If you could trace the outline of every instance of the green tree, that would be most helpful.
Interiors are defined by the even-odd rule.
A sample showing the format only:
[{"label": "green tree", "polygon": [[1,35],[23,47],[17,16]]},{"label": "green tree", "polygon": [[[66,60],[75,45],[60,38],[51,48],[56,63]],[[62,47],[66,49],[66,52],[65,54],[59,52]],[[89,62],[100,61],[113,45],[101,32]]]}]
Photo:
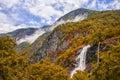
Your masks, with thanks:
[{"label": "green tree", "polygon": [[21,75],[22,74],[24,70],[23,70],[27,63],[22,56],[18,56],[15,50],[14,49],[14,48],[16,45],[15,41],[9,37],[0,37],[0,78],[3,80],[16,80],[20,79]]},{"label": "green tree", "polygon": [[81,71],[77,71],[77,73],[73,75],[73,78],[71,79],[76,80],[89,80],[88,75],[89,77],[89,73]]},{"label": "green tree", "polygon": [[52,63],[48,60],[43,60],[39,62],[38,63],[32,64],[26,68],[26,75],[25,73],[26,76],[25,77],[30,80],[69,80],[69,76],[62,67],[59,66],[54,64],[55,63]]}]

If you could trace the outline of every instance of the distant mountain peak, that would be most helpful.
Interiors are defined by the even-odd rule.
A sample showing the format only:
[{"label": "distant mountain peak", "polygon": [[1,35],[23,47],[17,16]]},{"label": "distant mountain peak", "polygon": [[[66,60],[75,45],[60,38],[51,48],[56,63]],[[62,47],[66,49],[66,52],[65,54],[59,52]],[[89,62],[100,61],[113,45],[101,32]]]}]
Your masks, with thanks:
[{"label": "distant mountain peak", "polygon": [[53,25],[52,30],[56,27],[61,24],[64,24],[68,22],[74,22],[81,21],[87,18],[91,15],[95,13],[93,12],[98,12],[96,11],[83,8],[81,8],[71,11],[58,19]]}]

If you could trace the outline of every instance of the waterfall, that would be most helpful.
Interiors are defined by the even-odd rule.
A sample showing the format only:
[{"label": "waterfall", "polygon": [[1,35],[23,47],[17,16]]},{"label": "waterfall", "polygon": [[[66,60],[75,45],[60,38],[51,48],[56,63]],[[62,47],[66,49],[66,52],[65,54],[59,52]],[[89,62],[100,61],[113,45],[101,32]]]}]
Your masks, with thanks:
[{"label": "waterfall", "polygon": [[99,58],[100,46],[100,41],[98,44],[98,49],[97,53],[98,51],[97,57],[97,61],[99,64]]},{"label": "waterfall", "polygon": [[81,52],[81,50],[78,52],[80,53],[76,59],[75,59],[77,63],[77,67],[73,69],[71,73],[71,77],[75,74],[77,70],[79,70],[83,71],[86,67],[86,59],[87,49],[91,46],[89,45],[85,46],[84,46]]}]

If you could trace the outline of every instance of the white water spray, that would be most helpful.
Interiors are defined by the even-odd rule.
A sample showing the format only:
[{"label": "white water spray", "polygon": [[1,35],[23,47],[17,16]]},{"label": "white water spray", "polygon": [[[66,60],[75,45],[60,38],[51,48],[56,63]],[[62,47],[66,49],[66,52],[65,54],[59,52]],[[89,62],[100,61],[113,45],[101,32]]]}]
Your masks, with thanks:
[{"label": "white water spray", "polygon": [[76,60],[78,64],[76,68],[74,68],[74,69],[71,73],[71,77],[75,74],[77,70],[81,70],[81,71],[85,70],[86,66],[86,56],[88,48],[90,48],[90,45],[86,45],[88,46],[83,47],[82,52],[80,49],[79,53],[80,53],[76,59]]},{"label": "white water spray", "polygon": [[97,61],[99,64],[99,58],[100,46],[100,41],[98,44],[98,49],[97,53],[98,51],[97,57]]}]

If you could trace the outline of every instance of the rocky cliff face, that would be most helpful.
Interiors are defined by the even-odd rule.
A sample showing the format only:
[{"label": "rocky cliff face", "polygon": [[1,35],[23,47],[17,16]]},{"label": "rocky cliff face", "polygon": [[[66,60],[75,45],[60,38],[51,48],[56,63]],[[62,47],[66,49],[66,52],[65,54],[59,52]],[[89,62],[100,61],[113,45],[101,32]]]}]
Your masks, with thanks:
[{"label": "rocky cliff face", "polygon": [[51,32],[47,32],[37,38],[34,43],[33,43],[28,47],[24,50],[23,49],[23,53],[26,57],[30,57],[29,58],[36,53],[37,53],[37,52],[41,47],[43,43],[43,42],[47,37],[50,33]]},{"label": "rocky cliff face", "polygon": [[[61,40],[63,37],[62,31],[58,30],[60,31],[56,31],[52,33],[51,32],[51,36],[50,34],[49,36],[45,41],[44,40],[42,45],[41,48],[37,51],[36,55],[35,53],[34,55],[31,59],[32,64],[33,63],[39,61],[39,60],[44,58],[50,54],[48,53],[54,53],[58,48],[58,44]],[[55,54],[54,56],[56,56]],[[66,44],[66,46],[67,46],[67,45]],[[65,46],[64,45],[64,47],[65,47]]]},{"label": "rocky cliff face", "polygon": [[[56,27],[61,24],[64,24],[61,22],[68,23],[66,22],[71,22],[80,21],[87,18],[87,17],[91,15],[91,11],[94,15],[97,11],[94,11],[90,10],[92,11],[85,9],[80,9],[82,8],[72,11],[58,19],[53,25],[47,25],[42,27],[41,30],[45,32],[44,34],[46,34],[47,32],[47,35],[51,35],[49,34],[48,33],[51,33],[55,27]],[[31,53],[31,49],[34,47],[32,47],[33,45],[38,47],[35,48],[39,49],[42,47],[40,46],[36,46],[40,43],[44,43],[48,41],[41,40],[43,41],[39,40],[41,41],[37,40],[39,41],[33,43],[29,48],[30,49],[26,49],[29,50],[24,52],[27,52],[28,55],[30,51]],[[61,44],[61,47],[57,48],[60,50],[66,50],[64,49],[68,46],[68,42],[70,42],[66,40],[64,41],[64,38],[62,41],[57,43],[58,46],[58,43]],[[59,36],[59,34],[56,30],[55,32],[56,32],[54,36]],[[32,52],[32,54],[37,54],[36,51],[36,50],[33,50]],[[43,36],[39,36],[42,38],[42,37],[45,38]],[[77,34],[78,33],[74,34],[77,35]],[[62,34],[62,29],[61,32]],[[60,42],[62,42],[63,40],[63,43]],[[63,35],[62,37],[64,37]],[[33,51],[34,51],[35,51],[34,53]],[[56,40],[56,37],[55,38]]]},{"label": "rocky cliff face", "polygon": [[57,58],[60,52],[66,51],[66,50],[70,45],[70,41],[74,38],[79,35],[80,36],[85,36],[89,34],[89,32],[88,31],[84,31],[78,32],[75,33],[70,36],[69,37],[68,39],[64,37],[66,36],[63,34],[65,34],[61,29],[60,31],[57,27],[52,33],[51,32],[49,36],[47,36],[47,38],[43,41],[41,46],[38,47],[40,47],[34,55],[33,53],[33,56],[31,58],[31,63],[38,62],[40,60],[45,58],[46,57],[51,57],[52,61],[56,61]]},{"label": "rocky cliff face", "polygon": [[[86,30],[73,33],[67,38],[65,35],[66,33],[58,28],[62,27],[61,26],[57,26],[59,27],[55,29],[52,33],[48,34],[48,36],[46,36],[46,39],[42,40],[42,44],[38,46],[38,48],[36,52],[34,52],[32,57],[31,58],[31,63],[38,62],[40,60],[45,58],[46,57],[51,57],[52,55],[52,61],[55,61],[57,58],[59,54],[60,53],[67,50],[67,47],[68,49],[70,45],[73,38],[74,40],[75,37],[82,36],[87,36],[89,33],[90,32]],[[35,44],[39,44],[37,43],[41,41],[39,41],[36,43],[32,43]]]}]

